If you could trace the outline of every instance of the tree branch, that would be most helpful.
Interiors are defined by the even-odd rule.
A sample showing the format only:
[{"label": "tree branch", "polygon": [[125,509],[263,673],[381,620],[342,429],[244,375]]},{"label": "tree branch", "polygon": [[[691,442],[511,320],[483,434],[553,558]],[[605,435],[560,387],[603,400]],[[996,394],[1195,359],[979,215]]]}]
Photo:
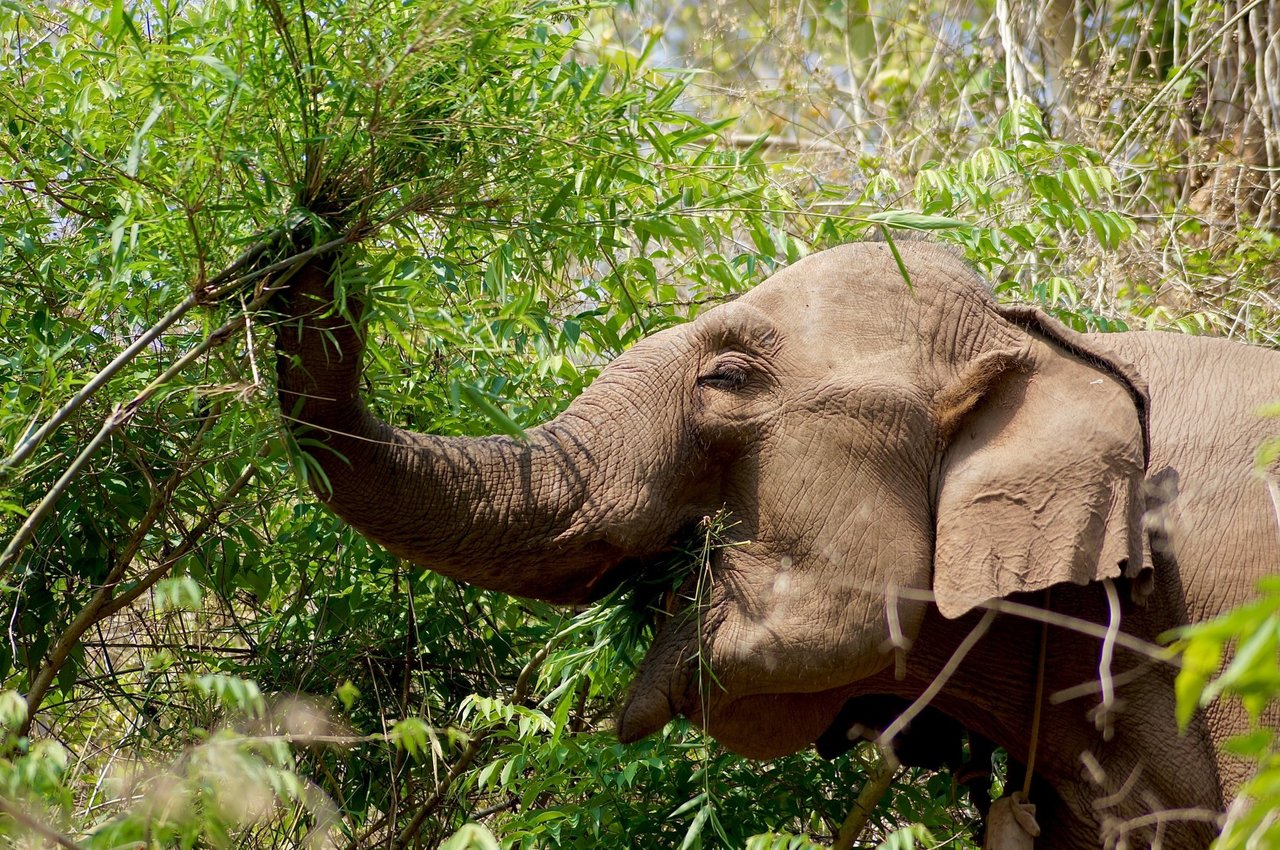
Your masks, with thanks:
[{"label": "tree branch", "polygon": [[[169,498],[185,475],[185,470],[179,469],[166,483],[136,527],[119,559],[93,597],[58,638],[48,653],[48,661],[39,669],[26,696],[28,707],[27,717],[20,730],[20,735],[28,734],[36,713],[58,673],[75,647],[88,629],[125,607],[152,586],[171,569],[178,559],[192,548],[255,473],[256,469],[251,464],[206,514],[200,524],[187,535],[182,546],[158,567],[152,570],[120,600],[112,600],[113,595],[146,535],[168,504]],[[193,442],[192,451],[200,443]]]},{"label": "tree branch", "polygon": [[832,846],[833,850],[850,850],[869,822],[871,816],[878,805],[888,791],[900,767],[886,752],[881,751],[881,758],[878,770],[869,776],[840,828],[836,840]]},{"label": "tree branch", "polygon": [[12,818],[17,824],[68,850],[85,850],[82,846],[68,836],[37,820],[26,813],[13,802],[0,795],[0,813]]}]

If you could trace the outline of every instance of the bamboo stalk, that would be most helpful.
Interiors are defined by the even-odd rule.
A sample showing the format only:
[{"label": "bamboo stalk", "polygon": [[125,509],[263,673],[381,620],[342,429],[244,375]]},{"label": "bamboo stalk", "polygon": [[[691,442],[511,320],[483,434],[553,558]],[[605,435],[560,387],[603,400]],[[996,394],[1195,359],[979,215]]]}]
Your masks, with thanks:
[{"label": "bamboo stalk", "polygon": [[62,424],[91,397],[104,386],[125,366],[195,306],[221,297],[257,277],[258,273],[237,277],[238,272],[253,262],[278,242],[282,231],[277,231],[247,249],[225,269],[202,287],[195,289],[177,305],[121,352],[105,367],[96,374],[40,427],[21,441],[11,454],[0,463],[0,481],[22,463]]},{"label": "bamboo stalk", "polygon": [[248,305],[247,311],[226,322],[175,362],[125,404],[117,406],[104,422],[99,430],[27,518],[0,555],[0,576],[4,575],[15,562],[41,522],[52,512],[58,501],[96,452],[113,434],[127,423],[141,406],[163,387],[206,352],[230,339],[233,333],[245,325],[248,314],[263,305],[272,293],[266,291]]},{"label": "bamboo stalk", "polygon": [[882,752],[878,770],[869,776],[840,828],[837,838],[832,846],[834,850],[850,850],[869,822],[871,816],[888,791],[900,767],[895,761]]}]

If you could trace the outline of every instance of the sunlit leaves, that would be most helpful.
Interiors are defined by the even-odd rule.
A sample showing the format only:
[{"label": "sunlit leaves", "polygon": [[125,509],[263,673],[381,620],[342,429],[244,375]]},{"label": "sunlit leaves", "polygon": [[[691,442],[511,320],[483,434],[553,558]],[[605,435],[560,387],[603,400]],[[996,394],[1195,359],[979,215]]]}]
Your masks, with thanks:
[{"label": "sunlit leaves", "polygon": [[196,693],[215,698],[224,709],[243,711],[250,715],[259,715],[265,710],[265,700],[256,682],[218,672],[189,678],[188,685]]},{"label": "sunlit leaves", "polygon": [[0,727],[9,730],[16,730],[26,719],[28,714],[26,701],[17,691],[0,691]]},{"label": "sunlit leaves", "polygon": [[[930,163],[916,174],[915,194],[924,212],[970,219],[981,216],[982,222],[955,233],[971,260],[984,270],[995,273],[1008,267],[1019,252],[1028,252],[1050,261],[1067,253],[1065,249],[1084,238],[1105,251],[1114,251],[1139,232],[1133,217],[1116,210],[1120,187],[1113,170],[1100,164],[1100,154],[1085,147],[1056,141],[1045,129],[1036,110],[1020,101],[996,124],[995,144],[981,147],[954,164]],[[1072,271],[1065,267],[1051,277],[1046,294],[1065,320],[1084,329],[1095,326],[1091,315],[1081,312],[1078,288],[1055,283]],[[1046,284],[1017,270],[1013,280],[1005,284],[1002,291],[1043,298]]]},{"label": "sunlit leaves", "polygon": [[967,229],[971,226],[960,220],[945,216],[894,210],[873,213],[867,216],[867,221],[893,228],[898,228],[908,230],[933,231],[959,229]]},{"label": "sunlit leaves", "polygon": [[389,737],[392,743],[416,759],[424,757],[429,751],[434,739],[434,733],[426,723],[419,718],[413,717],[407,717],[394,722],[389,733]]},{"label": "sunlit leaves", "polygon": [[[1280,578],[1267,578],[1259,586],[1260,598],[1217,618],[1182,630],[1179,645],[1182,656],[1182,666],[1177,679],[1179,721],[1184,727],[1196,709],[1226,694],[1241,699],[1253,719],[1257,722],[1265,708],[1280,696]],[[1230,648],[1229,661],[1223,666],[1222,661]]]},{"label": "sunlit leaves", "polygon": [[162,611],[177,609],[199,610],[203,595],[200,585],[188,576],[181,576],[173,578],[164,579],[156,583],[154,590],[155,606],[157,611]]},{"label": "sunlit leaves", "polygon": [[1280,836],[1276,821],[1275,801],[1280,798],[1280,756],[1274,730],[1267,727],[1264,717],[1280,698],[1280,577],[1270,577],[1259,583],[1259,598],[1210,621],[1180,630],[1177,646],[1181,651],[1182,666],[1176,681],[1178,722],[1185,728],[1196,710],[1218,699],[1238,699],[1247,711],[1253,728],[1226,743],[1226,750],[1255,764],[1255,772],[1240,790],[1241,798],[1229,809],[1223,833],[1216,846],[1223,849],[1266,846]]},{"label": "sunlit leaves", "polygon": [[498,850],[500,845],[489,830],[478,824],[467,824],[441,845],[441,850]]},{"label": "sunlit leaves", "polygon": [[806,836],[798,836],[785,833],[766,833],[750,837],[746,845],[746,850],[815,850],[823,846],[812,841]]},{"label": "sunlit leaves", "polygon": [[[797,12],[806,49],[782,56],[779,20],[727,8],[724,23],[751,51],[698,29],[708,4],[661,8],[633,41],[612,25],[632,10],[531,2],[144,2],[7,3],[0,17],[0,444],[10,449],[161,315],[264,235],[324,217],[326,237],[362,225],[341,289],[343,309],[364,299],[369,333],[365,393],[373,410],[399,425],[440,434],[517,433],[558,413],[610,359],[647,334],[684,321],[814,250],[878,231],[917,230],[960,243],[1005,298],[1039,301],[1078,329],[1122,330],[1129,312],[1153,327],[1252,334],[1274,320],[1256,293],[1278,245],[1268,229],[1242,230],[1224,247],[1209,220],[1172,218],[1163,204],[1186,171],[1136,173],[1046,126],[1038,107],[1002,93],[978,18],[963,12],[935,66],[931,27],[898,27],[858,2]],[[415,838],[427,846],[698,847],[724,843],[797,849],[829,842],[861,781],[862,764],[800,754],[762,766],[729,756],[679,720],[649,741],[623,747],[611,736],[611,721],[646,636],[645,607],[570,613],[465,588],[397,561],[328,514],[305,489],[326,484],[318,467],[287,449],[271,394],[274,315],[260,310],[243,331],[170,382],[89,465],[3,583],[10,638],[0,642],[0,720],[17,732],[32,679],[51,662],[52,646],[97,597],[124,602],[64,656],[27,742],[10,735],[0,768],[6,787],[33,794],[86,848],[147,841],[293,847],[335,822],[345,841],[393,838],[439,788]],[[108,414],[258,293],[251,287],[191,312],[139,356],[0,486],[0,529],[10,533]],[[1262,704],[1276,635],[1261,610],[1189,640],[1180,695],[1193,708],[1205,693]],[[929,842],[918,821],[953,847],[970,840],[945,777],[904,779],[877,820],[877,840]],[[1195,279],[1228,289],[1239,317],[1167,296]],[[1258,733],[1231,745],[1263,766],[1254,793],[1273,794],[1274,741]],[[281,697],[309,693],[317,729],[280,731]],[[775,56],[778,85],[731,86],[707,69],[755,74],[750,60]],[[1178,240],[1146,270],[1127,264],[1165,236]],[[654,69],[705,50],[706,66],[674,73]],[[1217,666],[1237,629],[1250,629],[1229,668]],[[238,809],[219,786],[253,790],[254,806]],[[516,698],[525,666],[549,646],[546,659]],[[112,773],[126,757],[141,765],[132,785]],[[434,784],[465,756],[472,758],[449,788]],[[1168,141],[1150,138],[1148,170]],[[1124,117],[1126,91],[1107,108]]]}]

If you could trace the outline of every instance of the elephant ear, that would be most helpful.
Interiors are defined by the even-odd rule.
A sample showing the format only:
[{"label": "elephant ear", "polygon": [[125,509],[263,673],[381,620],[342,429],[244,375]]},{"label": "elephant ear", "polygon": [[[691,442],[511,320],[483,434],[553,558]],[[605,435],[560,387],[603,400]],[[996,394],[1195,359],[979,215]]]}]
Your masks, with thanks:
[{"label": "elephant ear", "polygon": [[987,600],[1067,582],[1079,584],[1122,575],[1132,579],[1133,595],[1141,601],[1151,587],[1142,526],[1147,445],[1145,388],[1128,367],[1092,349],[1086,339],[1032,308],[993,308],[1001,328],[989,337],[1001,341],[960,368],[959,373],[934,399],[934,412],[944,450],[937,503],[934,591],[941,613],[955,618]]}]

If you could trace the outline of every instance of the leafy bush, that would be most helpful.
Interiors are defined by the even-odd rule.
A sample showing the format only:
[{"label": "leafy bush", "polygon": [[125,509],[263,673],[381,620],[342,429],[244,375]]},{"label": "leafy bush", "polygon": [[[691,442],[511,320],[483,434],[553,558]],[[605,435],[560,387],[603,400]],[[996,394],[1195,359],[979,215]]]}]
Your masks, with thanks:
[{"label": "leafy bush", "polygon": [[[1145,33],[1151,48],[1126,69],[1112,63],[1051,103],[1019,82],[1007,37],[987,6],[919,5],[911,17],[938,27],[895,26],[850,3],[784,16],[729,4],[560,4],[546,0],[175,4],[82,0],[50,6],[19,1],[0,6],[0,437],[10,453],[0,464],[0,568],[7,632],[0,644],[0,831],[16,841],[33,832],[90,848],[136,844],[283,846],[323,839],[342,846],[732,846],[804,848],[836,842],[861,784],[882,769],[870,748],[833,763],[806,752],[762,766],[741,761],[679,721],[646,742],[618,745],[609,725],[645,636],[644,594],[575,613],[484,593],[411,568],[359,537],[313,502],[274,411],[269,281],[292,264],[293,234],[325,233],[314,214],[349,225],[359,272],[346,280],[370,294],[369,400],[386,419],[443,434],[508,433],[555,415],[616,354],[646,334],[687,319],[813,250],[881,231],[892,241],[915,229],[958,243],[1006,299],[1036,300],[1079,329],[1158,327],[1276,342],[1274,197],[1243,190],[1222,197],[1193,157],[1221,148],[1232,129],[1206,113],[1196,140],[1177,136],[1231,9],[1186,1],[1173,12],[1122,5],[1080,38],[1082,66]],[[1257,706],[1274,692],[1274,587],[1258,605],[1188,635],[1184,699],[1236,693]],[[897,776],[861,840],[969,847],[971,814],[945,776],[907,770]],[[1234,745],[1261,765],[1253,797],[1274,800],[1275,741],[1258,733]],[[1272,829],[1265,806],[1232,810],[1227,842]],[[1210,660],[1244,633],[1236,661],[1216,678]]]}]

